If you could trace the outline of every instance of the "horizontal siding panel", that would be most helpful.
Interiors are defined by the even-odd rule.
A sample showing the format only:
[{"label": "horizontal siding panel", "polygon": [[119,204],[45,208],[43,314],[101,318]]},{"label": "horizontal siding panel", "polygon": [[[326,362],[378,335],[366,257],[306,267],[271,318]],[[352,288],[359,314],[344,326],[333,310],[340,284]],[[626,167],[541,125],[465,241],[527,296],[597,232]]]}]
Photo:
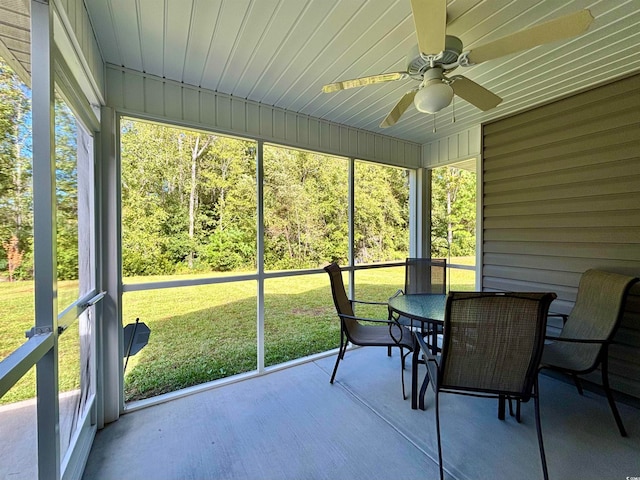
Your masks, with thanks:
[{"label": "horizontal siding panel", "polygon": [[[504,281],[518,285],[519,289],[526,285],[537,290],[541,288],[547,289],[549,285],[560,286],[569,285],[575,281],[576,275],[579,279],[580,274],[563,271],[556,271],[536,269],[529,269],[521,267],[488,265],[483,268],[483,275]],[[575,301],[575,292],[569,298]],[[572,287],[572,292],[576,289]]]},{"label": "horizontal siding panel", "polygon": [[498,240],[503,241],[561,242],[575,242],[594,243],[612,243],[617,244],[632,243],[640,238],[640,226],[616,227],[566,228],[562,229],[552,228],[539,228],[533,225],[529,228],[518,228],[501,230],[493,229],[487,230],[484,237],[486,241]]},{"label": "horizontal siding panel", "polygon": [[[573,258],[573,257],[590,259],[594,268],[605,266],[612,260],[624,260],[633,264],[640,261],[640,244],[613,244],[578,243],[568,242],[564,243],[554,242],[543,243],[530,241],[517,242],[509,241],[488,241],[484,240],[483,253],[501,253],[513,255],[521,254],[542,255],[549,255],[559,257],[558,266],[562,265],[561,260],[566,257]],[[631,272],[628,274],[637,275]]]},{"label": "horizontal siding panel", "polygon": [[528,158],[518,162],[510,158],[502,160],[493,159],[485,164],[484,181],[491,182],[508,178],[514,178],[545,173],[562,172],[568,169],[583,168],[593,165],[613,163],[628,160],[636,162],[640,159],[640,150],[639,146],[640,140],[630,142],[598,147],[569,154],[564,153],[559,155],[551,150],[556,156],[552,158],[545,158],[538,152],[526,152]]},{"label": "horizontal siding panel", "polygon": [[[483,255],[482,288],[486,290],[515,290],[554,291],[558,296],[551,309],[568,314],[573,307],[581,274],[590,267],[640,277],[640,114],[640,74],[514,116],[483,125]],[[610,350],[610,380],[613,387],[640,398],[640,287],[635,287],[626,304],[622,324],[616,335],[617,345]],[[595,371],[588,379],[600,383],[600,373]],[[550,325],[549,330],[557,332],[559,325]]]},{"label": "horizontal siding panel", "polygon": [[607,135],[589,136],[583,136],[577,141],[572,140],[550,145],[541,143],[520,151],[507,151],[500,153],[488,148],[483,150],[484,157],[487,161],[485,165],[486,171],[490,171],[494,168],[520,164],[528,161],[561,160],[568,156],[582,154],[587,154],[596,150],[603,151],[602,160],[606,161],[606,152],[610,149],[628,143],[637,144],[638,140],[638,124],[632,124],[619,129],[607,131]]},{"label": "horizontal siding panel", "polygon": [[574,95],[548,105],[506,118],[483,126],[483,137],[497,135],[506,130],[515,130],[523,128],[530,123],[547,121],[550,118],[560,116],[566,111],[582,107],[583,105],[591,103],[606,103],[611,97],[615,97],[621,94],[631,97],[640,89],[640,76],[636,75],[584,92],[578,95]]},{"label": "horizontal siding panel", "polygon": [[[616,127],[638,122],[636,114],[640,106],[640,100],[639,96],[619,95],[609,99],[607,104],[599,103],[592,103],[570,111],[565,110],[562,115],[547,117],[544,122],[537,121],[527,124],[527,128],[508,131],[501,134],[488,136],[485,144],[487,148],[497,147],[518,150],[533,145],[553,143],[583,136],[587,134],[605,131]],[[609,114],[614,109],[617,113],[614,118],[609,118]],[[603,118],[608,120],[603,122]]]},{"label": "horizontal siding panel", "polygon": [[619,210],[609,211],[604,214],[598,211],[594,212],[582,212],[547,214],[538,214],[539,210],[537,207],[532,214],[526,217],[522,215],[509,215],[487,218],[484,223],[485,228],[492,229],[530,228],[533,222],[539,228],[550,228],[554,227],[563,228],[569,226],[572,228],[587,228],[596,225],[600,227],[621,227],[640,224],[640,209],[634,210]]},{"label": "horizontal siding panel", "polygon": [[[485,262],[493,267],[515,267],[569,272],[580,273],[594,267],[592,258],[568,257],[562,257],[562,264],[559,264],[557,256],[547,255],[532,255],[526,254],[512,255],[505,253],[485,253],[484,258]],[[607,268],[617,271],[623,271],[630,266],[628,260],[616,260],[614,259],[607,262]],[[640,267],[640,259],[637,266]]]},{"label": "horizontal siding panel", "polygon": [[[536,202],[551,199],[560,199],[582,197],[589,197],[595,194],[599,195],[613,195],[623,193],[636,193],[640,184],[640,175],[635,176],[626,176],[615,178],[603,179],[573,184],[563,184],[562,187],[554,185],[544,187],[521,189],[516,191],[510,192],[491,193],[491,184],[487,185],[488,189],[484,189],[485,201],[486,205],[510,203]],[[589,199],[585,199],[585,204],[588,200]]]},{"label": "horizontal siding panel", "polygon": [[502,193],[507,193],[524,189],[536,189],[563,186],[571,186],[575,184],[584,184],[588,185],[604,183],[613,180],[617,182],[622,177],[629,176],[633,176],[640,179],[640,161],[626,161],[618,162],[610,164],[595,166],[588,166],[581,169],[579,174],[572,174],[572,172],[565,170],[558,172],[553,175],[541,174],[524,177],[516,177],[510,180],[508,179],[486,183],[485,194]]},{"label": "horizontal siding panel", "polygon": [[[563,213],[584,213],[584,198],[561,198],[563,199],[541,200],[534,204],[527,202],[516,204],[507,204],[491,205],[485,206],[484,210],[486,218],[485,222],[491,221],[502,216],[516,216],[541,214],[542,211],[546,214]],[[640,192],[629,192],[624,194],[604,195],[593,196],[589,198],[589,203],[591,212],[609,213],[640,205]]]}]

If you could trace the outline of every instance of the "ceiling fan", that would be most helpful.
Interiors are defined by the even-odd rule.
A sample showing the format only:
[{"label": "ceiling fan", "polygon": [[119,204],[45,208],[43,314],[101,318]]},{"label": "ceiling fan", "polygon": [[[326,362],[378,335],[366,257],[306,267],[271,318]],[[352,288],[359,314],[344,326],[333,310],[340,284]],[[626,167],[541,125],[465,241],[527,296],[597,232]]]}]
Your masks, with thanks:
[{"label": "ceiling fan", "polygon": [[419,86],[406,93],[381,123],[379,127],[384,128],[394,125],[413,102],[418,111],[425,113],[436,113],[450,104],[455,94],[483,111],[496,107],[503,99],[463,75],[445,76],[457,67],[467,67],[543,44],[576,36],[584,32],[593,21],[593,17],[588,9],[578,11],[506,36],[470,50],[465,50],[460,39],[446,34],[446,0],[411,0],[411,4],[418,44],[414,52],[408,58],[407,70],[351,79],[324,85],[322,89],[325,93],[380,83],[410,78],[421,82]]}]

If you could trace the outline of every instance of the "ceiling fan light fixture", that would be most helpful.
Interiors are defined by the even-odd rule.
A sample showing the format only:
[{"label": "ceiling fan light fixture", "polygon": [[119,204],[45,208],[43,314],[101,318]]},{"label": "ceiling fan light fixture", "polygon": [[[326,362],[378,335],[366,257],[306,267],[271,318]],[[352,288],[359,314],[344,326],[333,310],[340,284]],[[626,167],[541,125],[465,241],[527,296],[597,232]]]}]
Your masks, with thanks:
[{"label": "ceiling fan light fixture", "polygon": [[453,98],[454,93],[451,86],[439,80],[430,80],[426,85],[417,92],[414,98],[414,104],[417,110],[421,112],[433,114],[438,112],[449,105]]}]

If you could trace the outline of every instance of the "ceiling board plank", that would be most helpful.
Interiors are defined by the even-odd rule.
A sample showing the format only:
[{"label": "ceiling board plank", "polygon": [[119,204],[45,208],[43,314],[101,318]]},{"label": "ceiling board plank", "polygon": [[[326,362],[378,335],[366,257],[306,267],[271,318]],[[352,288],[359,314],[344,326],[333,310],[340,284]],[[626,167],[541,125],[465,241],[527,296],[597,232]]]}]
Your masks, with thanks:
[{"label": "ceiling board plank", "polygon": [[143,65],[141,47],[141,35],[147,32],[141,32],[138,24],[139,18],[137,1],[133,6],[130,0],[110,0],[110,7],[111,15],[117,40],[118,52],[122,65],[135,70],[142,71]]},{"label": "ceiling board plank", "polygon": [[255,81],[260,75],[270,55],[280,47],[288,32],[296,23],[306,8],[307,4],[299,0],[261,0],[251,11],[249,19],[252,28],[244,32],[241,42],[249,48],[237,52],[232,63],[233,68],[228,71],[226,81],[228,86],[221,82],[220,88],[243,98],[252,88]]},{"label": "ceiling board plank", "polygon": [[227,1],[223,3],[218,16],[212,20],[212,26],[214,30],[213,42],[212,43],[201,83],[202,87],[218,91],[219,83],[225,69],[230,60],[230,57],[237,42],[238,32],[243,28],[246,14],[250,4],[250,0],[235,0],[232,2]]},{"label": "ceiling board plank", "polygon": [[183,81],[188,84],[201,86],[202,79],[206,63],[211,49],[214,36],[214,31],[215,19],[218,17],[223,0],[212,0],[207,2],[197,1],[194,6],[194,12],[191,21],[191,27],[184,65]]},{"label": "ceiling board plank", "polygon": [[157,0],[138,0],[139,4],[140,17],[141,41],[141,49],[143,61],[143,71],[161,77],[165,77],[164,64],[164,56],[166,12],[166,3],[159,4]]},{"label": "ceiling board plank", "polygon": [[184,67],[186,59],[187,48],[192,41],[193,33],[191,29],[193,19],[195,16],[195,7],[192,0],[167,0],[163,44],[163,67],[164,77],[178,81],[184,81]]}]

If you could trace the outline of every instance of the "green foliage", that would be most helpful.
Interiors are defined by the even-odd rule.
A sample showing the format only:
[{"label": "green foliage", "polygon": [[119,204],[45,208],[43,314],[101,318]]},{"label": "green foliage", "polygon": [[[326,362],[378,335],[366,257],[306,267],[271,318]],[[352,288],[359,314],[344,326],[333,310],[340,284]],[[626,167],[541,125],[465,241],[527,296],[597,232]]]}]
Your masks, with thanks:
[{"label": "green foliage", "polygon": [[[7,241],[15,235],[18,239],[19,250],[24,253],[23,263],[14,273],[17,279],[29,272],[29,264],[28,260],[31,256],[32,217],[31,182],[32,170],[31,166],[30,121],[30,96],[28,90],[9,66],[0,59],[0,243]],[[6,273],[6,253],[0,249],[0,260],[5,266],[4,270]]]},{"label": "green foliage", "polygon": [[[166,274],[193,271],[229,271],[255,267],[257,243],[257,207],[255,143],[132,120],[122,122],[122,193],[123,271],[125,276]],[[330,260],[346,261],[348,250],[348,160],[268,145],[264,149],[264,221],[265,269],[314,268]],[[404,258],[408,249],[408,190],[405,170],[358,162],[356,216],[359,257],[363,261],[377,261]]]},{"label": "green foliage", "polygon": [[475,255],[476,203],[476,177],[474,173],[453,167],[441,167],[433,170],[432,175],[432,227],[431,236],[433,257],[466,256]]},{"label": "green foliage", "polygon": [[250,243],[252,239],[245,238],[244,233],[239,230],[230,228],[226,230],[218,231],[214,231],[209,237],[209,243],[200,246],[199,257],[210,268],[215,271],[231,271],[254,265],[248,263],[248,259],[252,259],[256,248],[255,244]]}]

